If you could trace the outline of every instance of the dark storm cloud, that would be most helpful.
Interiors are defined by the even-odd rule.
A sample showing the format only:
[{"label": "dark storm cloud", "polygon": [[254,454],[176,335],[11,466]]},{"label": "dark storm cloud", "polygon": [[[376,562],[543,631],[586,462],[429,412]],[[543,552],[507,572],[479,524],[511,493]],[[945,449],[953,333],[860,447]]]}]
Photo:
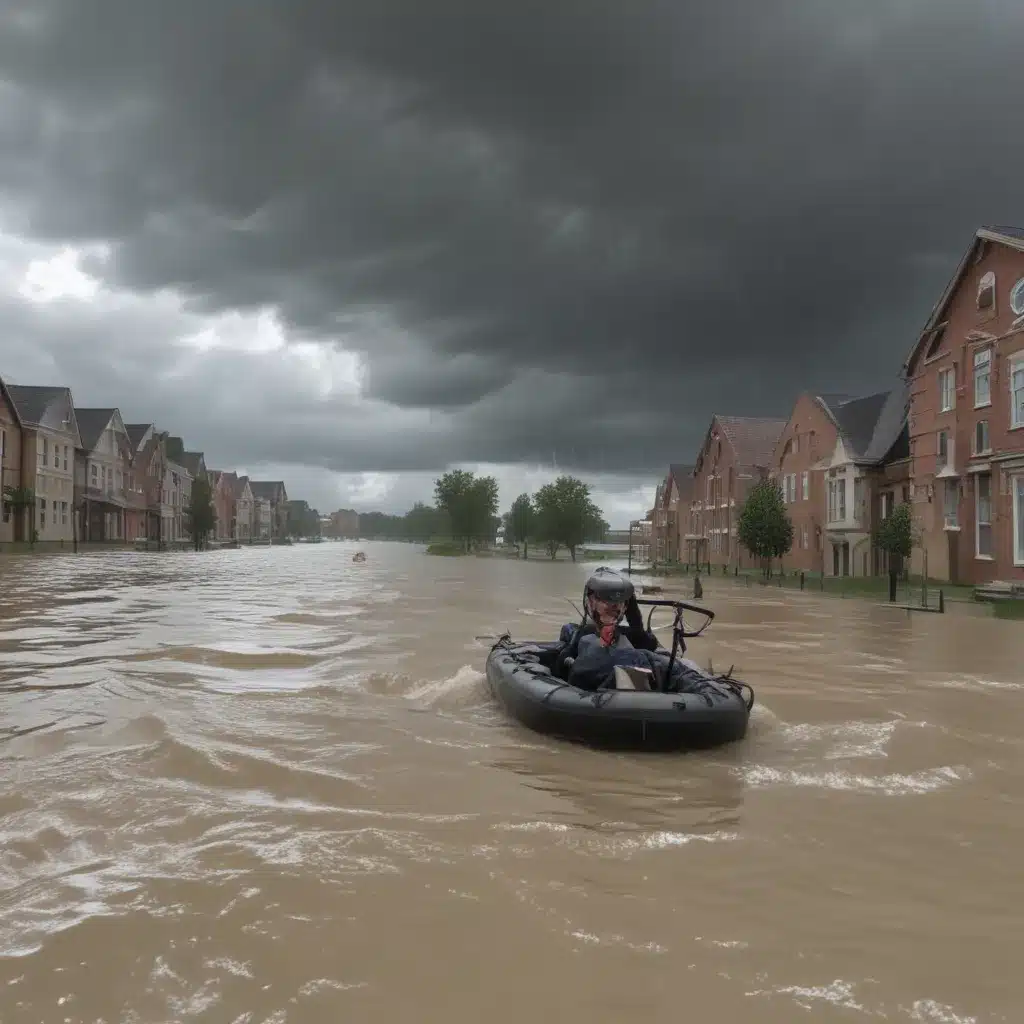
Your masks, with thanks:
[{"label": "dark storm cloud", "polygon": [[[427,426],[411,415],[368,440],[355,412],[329,405],[294,410],[296,426],[273,432],[274,459],[312,458],[340,469],[435,467],[450,461],[560,459],[590,470],[655,469],[691,455],[712,412],[783,414],[800,386],[853,390],[886,385],[979,222],[1021,222],[1019,96],[1024,94],[1024,5],[1017,2],[792,3],[564,0],[546,5],[473,0],[342,0],[228,3],[215,0],[33,0],[20,8],[7,2],[0,38],[0,184],[14,222],[38,238],[110,241],[115,248],[102,274],[135,290],[179,289],[199,312],[274,304],[295,330],[364,352],[366,395],[414,410],[439,409]],[[253,432],[239,420],[239,444]]]}]

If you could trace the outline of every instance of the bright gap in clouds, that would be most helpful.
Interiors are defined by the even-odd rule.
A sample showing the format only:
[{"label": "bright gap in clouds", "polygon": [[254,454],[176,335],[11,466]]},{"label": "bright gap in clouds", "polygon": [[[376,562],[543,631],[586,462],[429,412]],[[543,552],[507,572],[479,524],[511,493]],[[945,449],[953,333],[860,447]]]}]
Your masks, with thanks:
[{"label": "bright gap in clouds", "polygon": [[[32,317],[69,317],[74,324],[98,323],[130,312],[143,337],[142,352],[148,344],[156,345],[150,380],[167,382],[163,395],[180,396],[181,409],[132,408],[133,386],[98,397],[62,358],[18,344],[16,339],[0,340],[0,374],[21,383],[69,384],[80,404],[123,404],[126,414],[147,418],[152,414],[229,469],[233,463],[217,437],[190,433],[190,407],[197,399],[194,383],[208,373],[213,363],[238,358],[238,385],[221,398],[234,419],[255,402],[254,417],[261,406],[246,386],[249,372],[274,364],[273,381],[315,411],[319,402],[341,397],[372,414],[394,418],[403,412],[361,397],[365,368],[361,355],[329,342],[290,339],[275,310],[235,311],[205,316],[188,311],[181,296],[166,290],[148,295],[113,290],[82,267],[101,268],[109,256],[107,246],[49,248],[0,233],[0,289],[30,307]],[[326,512],[341,507],[403,515],[417,500],[432,504],[437,473],[335,472],[313,465],[273,462],[262,464],[241,457],[234,468],[259,479],[284,479],[291,494]],[[587,475],[595,500],[614,529],[625,527],[631,519],[643,517],[653,501],[654,486],[637,487],[635,481],[620,477]],[[498,479],[501,512],[522,492],[532,493],[559,474],[558,466],[465,464],[460,467]],[[333,415],[311,421],[311,430],[328,433],[346,429]],[[97,358],[120,361],[118,347]],[[116,366],[106,377],[121,377]]]}]

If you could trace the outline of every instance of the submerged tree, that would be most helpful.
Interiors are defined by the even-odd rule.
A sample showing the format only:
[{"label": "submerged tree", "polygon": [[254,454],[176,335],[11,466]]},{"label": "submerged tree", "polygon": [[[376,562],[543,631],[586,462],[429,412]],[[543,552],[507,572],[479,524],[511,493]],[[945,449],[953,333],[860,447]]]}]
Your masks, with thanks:
[{"label": "submerged tree", "polygon": [[536,515],[532,499],[528,493],[523,493],[515,499],[506,518],[506,542],[510,544],[523,544],[524,558],[528,558],[528,548],[529,542],[534,533]]},{"label": "submerged tree", "polygon": [[761,480],[750,491],[739,516],[737,524],[738,539],[751,554],[760,561],[765,578],[771,578],[771,559],[780,558],[791,550],[793,538],[793,525],[787,514],[781,489],[773,480]]},{"label": "submerged tree", "polygon": [[435,500],[437,508],[445,512],[450,522],[453,537],[464,545],[466,551],[470,550],[474,543],[486,537],[493,539],[495,519],[498,507],[498,485],[494,477],[477,477],[471,472],[463,470],[452,470],[439,477],[435,484]]},{"label": "submerged tree", "polygon": [[590,486],[578,479],[570,476],[560,476],[553,482],[545,485],[538,490],[533,499],[536,522],[536,536],[545,544],[551,558],[555,559],[559,547],[564,544],[574,562],[578,547],[587,540],[596,540],[603,537],[606,528],[601,511],[590,497]]},{"label": "submerged tree", "polygon": [[199,476],[193,481],[189,503],[185,509],[187,529],[192,539],[195,550],[200,550],[208,535],[216,528],[216,512],[213,500],[213,496],[209,481],[205,476]]},{"label": "submerged tree", "polygon": [[895,601],[898,576],[902,573],[904,560],[911,557],[913,545],[913,525],[911,504],[905,502],[897,506],[889,516],[882,520],[875,531],[874,544],[888,555],[889,571],[889,593],[890,601]]}]

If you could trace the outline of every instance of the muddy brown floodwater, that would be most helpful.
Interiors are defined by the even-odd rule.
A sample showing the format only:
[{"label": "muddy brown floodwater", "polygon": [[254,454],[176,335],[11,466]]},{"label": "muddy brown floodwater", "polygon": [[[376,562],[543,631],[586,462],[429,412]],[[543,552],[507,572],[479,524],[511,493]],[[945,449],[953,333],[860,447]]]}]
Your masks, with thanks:
[{"label": "muddy brown floodwater", "polygon": [[719,1022],[865,1021],[976,1022],[1024,1020],[1019,957],[1024,945],[1024,628],[962,613],[916,616],[860,602],[709,581],[704,596],[719,618],[690,652],[752,682],[759,698],[747,740],[709,755],[646,756],[599,753],[543,739],[509,722],[490,700],[481,670],[491,633],[549,637],[572,613],[586,566],[429,557],[410,545],[366,544],[367,562],[352,564],[353,544],[328,544],[194,554],[3,558],[0,569],[0,1022],[23,1022],[444,1022]]}]

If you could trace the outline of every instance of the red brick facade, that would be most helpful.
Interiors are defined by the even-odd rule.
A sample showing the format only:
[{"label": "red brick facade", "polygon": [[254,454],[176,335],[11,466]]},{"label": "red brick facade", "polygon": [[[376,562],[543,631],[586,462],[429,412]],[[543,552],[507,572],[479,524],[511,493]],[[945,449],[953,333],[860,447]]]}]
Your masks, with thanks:
[{"label": "red brick facade", "polygon": [[799,396],[774,451],[771,473],[781,489],[793,527],[793,545],[790,552],[782,561],[784,567],[792,570],[824,573],[826,552],[825,535],[827,509],[826,474],[838,437],[837,426],[828,411],[828,402],[838,396],[819,396],[804,392]]},{"label": "red brick facade", "polygon": [[907,359],[906,372],[911,384],[911,466],[915,519],[923,541],[921,553],[915,552],[914,572],[926,570],[930,577],[975,585],[995,580],[1024,582],[1024,232],[1019,229],[981,229]]},{"label": "red brick facade", "polygon": [[766,477],[770,469],[775,448],[786,424],[785,420],[715,415],[712,420],[695,465],[688,521],[682,524],[684,543],[683,562],[714,567],[753,565],[753,560],[737,541],[736,525],[739,513],[750,489],[757,481]]}]

